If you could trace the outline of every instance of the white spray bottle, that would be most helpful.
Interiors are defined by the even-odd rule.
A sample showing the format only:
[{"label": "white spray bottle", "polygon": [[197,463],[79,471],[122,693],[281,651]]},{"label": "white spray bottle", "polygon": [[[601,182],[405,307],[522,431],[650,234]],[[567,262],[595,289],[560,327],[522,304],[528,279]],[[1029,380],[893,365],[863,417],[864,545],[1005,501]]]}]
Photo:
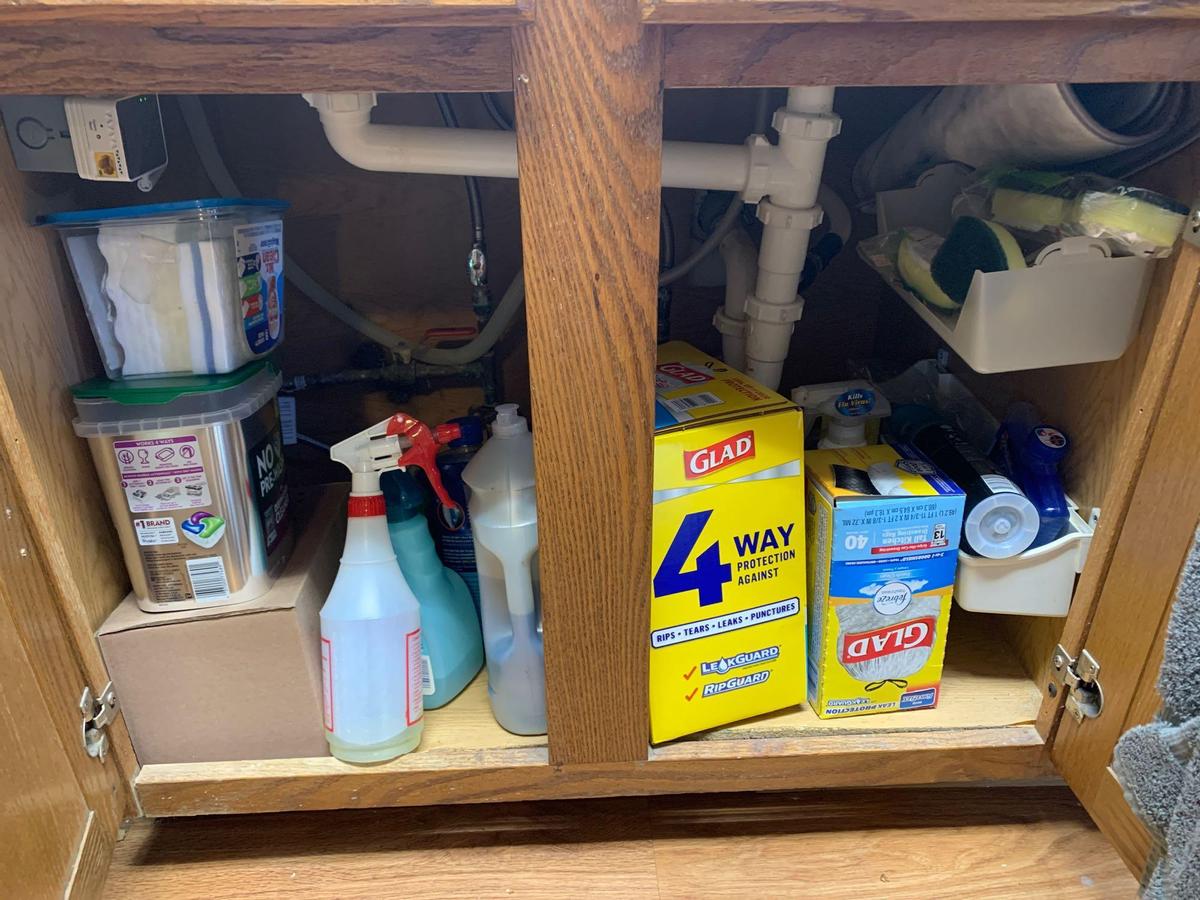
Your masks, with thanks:
[{"label": "white spray bottle", "polygon": [[351,764],[382,762],[411,751],[419,745],[423,728],[422,663],[419,603],[400,571],[389,536],[380,474],[414,464],[424,469],[444,506],[458,508],[443,490],[434,462],[438,445],[459,437],[458,425],[441,425],[434,431],[405,413],[399,413],[332,447],[330,457],[348,467],[352,474],[346,542],[338,574],[320,614],[325,729],[332,755]]},{"label": "white spray bottle", "polygon": [[809,430],[813,418],[820,416],[823,425],[817,449],[830,449],[859,447],[878,442],[878,422],[892,413],[886,397],[871,382],[856,380],[798,387],[792,390],[791,399],[803,410],[805,430]]}]

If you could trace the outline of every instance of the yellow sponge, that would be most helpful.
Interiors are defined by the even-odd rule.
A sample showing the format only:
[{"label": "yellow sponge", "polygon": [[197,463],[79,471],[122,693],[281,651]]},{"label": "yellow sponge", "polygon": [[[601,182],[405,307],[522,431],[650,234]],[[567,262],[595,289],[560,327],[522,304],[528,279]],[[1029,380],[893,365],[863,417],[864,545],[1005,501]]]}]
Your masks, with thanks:
[{"label": "yellow sponge", "polygon": [[944,243],[941,237],[925,229],[915,227],[903,230],[897,256],[897,266],[900,277],[905,285],[927,303],[946,310],[956,310],[961,305],[950,298],[934,281],[931,270],[933,259]]}]

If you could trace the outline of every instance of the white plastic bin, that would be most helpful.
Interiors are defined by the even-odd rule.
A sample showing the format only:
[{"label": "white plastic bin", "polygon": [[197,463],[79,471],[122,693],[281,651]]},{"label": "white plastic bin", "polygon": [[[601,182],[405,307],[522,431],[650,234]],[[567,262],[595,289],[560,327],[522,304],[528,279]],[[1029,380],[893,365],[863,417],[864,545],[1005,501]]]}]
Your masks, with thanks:
[{"label": "white plastic bin", "polygon": [[226,374],[272,351],[283,338],[283,240],[281,214],[289,205],[279,200],[205,199],[181,202],[63,213],[42,217],[38,223],[55,227],[62,238],[108,378],[186,374]]},{"label": "white plastic bin", "polygon": [[1054,617],[1066,617],[1072,600],[1076,575],[1083,570],[1094,529],[1072,508],[1067,532],[1056,540],[1008,559],[989,559],[959,552],[959,564],[954,593],[956,603],[964,609],[975,612]]},{"label": "white plastic bin", "polygon": [[[976,271],[962,308],[950,313],[930,307],[905,287],[895,267],[895,241],[884,236],[858,243],[859,254],[954,352],[976,371],[985,374],[1112,360],[1121,357],[1136,335],[1155,262],[1151,258],[1111,256],[1103,242],[1089,238],[1068,238],[1042,249],[1032,266],[1025,269],[988,273]],[[946,196],[956,173],[932,178],[934,171],[914,188],[877,194],[877,217],[892,229],[917,225],[947,235],[952,219]]]}]

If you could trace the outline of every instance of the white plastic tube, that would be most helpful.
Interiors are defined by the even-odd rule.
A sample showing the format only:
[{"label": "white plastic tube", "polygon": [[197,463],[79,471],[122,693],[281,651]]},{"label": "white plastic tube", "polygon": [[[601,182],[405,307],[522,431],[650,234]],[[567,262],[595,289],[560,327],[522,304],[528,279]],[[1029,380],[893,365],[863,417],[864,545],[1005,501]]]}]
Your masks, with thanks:
[{"label": "white plastic tube", "polygon": [[[789,90],[787,105],[776,112],[773,123],[781,138],[773,147],[760,137],[738,146],[664,141],[662,156],[662,186],[740,192],[746,202],[759,202],[758,217],[765,223],[753,295],[745,299],[745,370],[769,388],[778,387],[793,328],[804,306],[796,294],[812,230],[820,223],[822,214],[817,201],[827,142],[840,131],[840,120],[833,112],[833,87],[797,87]],[[512,132],[377,125],[369,122],[375,94],[306,94],[307,101],[316,108],[333,149],[357,167],[378,171],[500,177],[517,177],[516,138]],[[727,332],[737,344],[736,327]]]},{"label": "white plastic tube", "polygon": [[745,338],[746,300],[754,289],[756,270],[756,248],[748,235],[740,227],[727,235],[720,244],[720,251],[725,267],[725,302],[714,318],[714,324],[722,334],[722,358],[730,366],[739,371],[745,368]]},{"label": "white plastic tube", "polygon": [[[351,94],[312,94],[304,96],[318,111],[325,133],[333,149],[351,164],[372,171],[510,178],[518,177],[515,133],[495,130],[384,125],[370,123],[370,112],[376,103],[373,93]],[[662,186],[741,192],[746,187],[750,172],[751,153],[747,146],[666,141],[662,150]]]},{"label": "white plastic tube", "polygon": [[771,168],[769,200],[759,203],[758,217],[764,224],[754,296],[746,302],[747,323],[745,345],[746,373],[771,389],[779,385],[795,322],[804,308],[797,291],[812,229],[822,221],[817,199],[828,141],[840,131],[840,120],[833,112],[833,87],[801,87],[789,89],[787,105],[776,112],[773,123],[780,136],[778,150],[786,165]]},{"label": "white plastic tube", "polygon": [[[726,236],[719,245],[725,268],[725,304],[714,316],[713,324],[722,335],[722,357],[727,364],[738,370],[744,370],[746,366],[745,344],[746,340],[746,307],[748,298],[755,292],[757,251],[748,235],[739,229]],[[848,243],[852,230],[852,219],[848,207],[832,189],[822,183],[818,193],[818,201],[826,217],[826,224],[830,232],[838,235],[843,245]]]}]

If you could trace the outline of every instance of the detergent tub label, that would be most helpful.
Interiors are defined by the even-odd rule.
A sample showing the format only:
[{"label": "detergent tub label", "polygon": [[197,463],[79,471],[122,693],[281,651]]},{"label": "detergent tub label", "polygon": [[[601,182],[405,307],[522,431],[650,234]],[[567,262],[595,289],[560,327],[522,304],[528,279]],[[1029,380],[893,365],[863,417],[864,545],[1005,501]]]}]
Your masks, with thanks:
[{"label": "detergent tub label", "polygon": [[151,440],[131,440],[115,441],[113,445],[122,487],[131,513],[163,512],[192,508],[211,504],[209,485],[195,435]]},{"label": "detergent tub label", "polygon": [[[215,602],[228,598],[231,594],[227,543],[228,517],[212,495],[198,435],[192,434],[154,439],[114,441],[112,447],[145,572],[156,602]],[[286,489],[283,502],[286,511]]]},{"label": "detergent tub label", "polygon": [[[948,624],[964,498],[959,488],[926,463],[915,465],[886,445],[814,452],[807,457],[807,514],[809,586],[809,698],[817,714],[824,718],[934,707],[937,703]],[[886,497],[876,487],[886,485]]]},{"label": "detergent tub label", "polygon": [[289,495],[284,473],[284,460],[282,438],[280,426],[277,422],[266,437],[248,451],[248,467],[254,503],[261,524],[262,532],[268,555],[273,553],[286,536],[290,520],[288,515]]},{"label": "detergent tub label", "polygon": [[800,412],[788,401],[683,343],[661,346],[656,377],[656,418],[651,586],[650,677],[651,739],[656,743],[803,702],[805,671],[805,607],[802,432]]},{"label": "detergent tub label", "polygon": [[273,348],[280,340],[283,322],[283,244],[282,223],[279,219],[236,227],[233,231],[244,333],[250,350],[256,354],[264,354]]}]

